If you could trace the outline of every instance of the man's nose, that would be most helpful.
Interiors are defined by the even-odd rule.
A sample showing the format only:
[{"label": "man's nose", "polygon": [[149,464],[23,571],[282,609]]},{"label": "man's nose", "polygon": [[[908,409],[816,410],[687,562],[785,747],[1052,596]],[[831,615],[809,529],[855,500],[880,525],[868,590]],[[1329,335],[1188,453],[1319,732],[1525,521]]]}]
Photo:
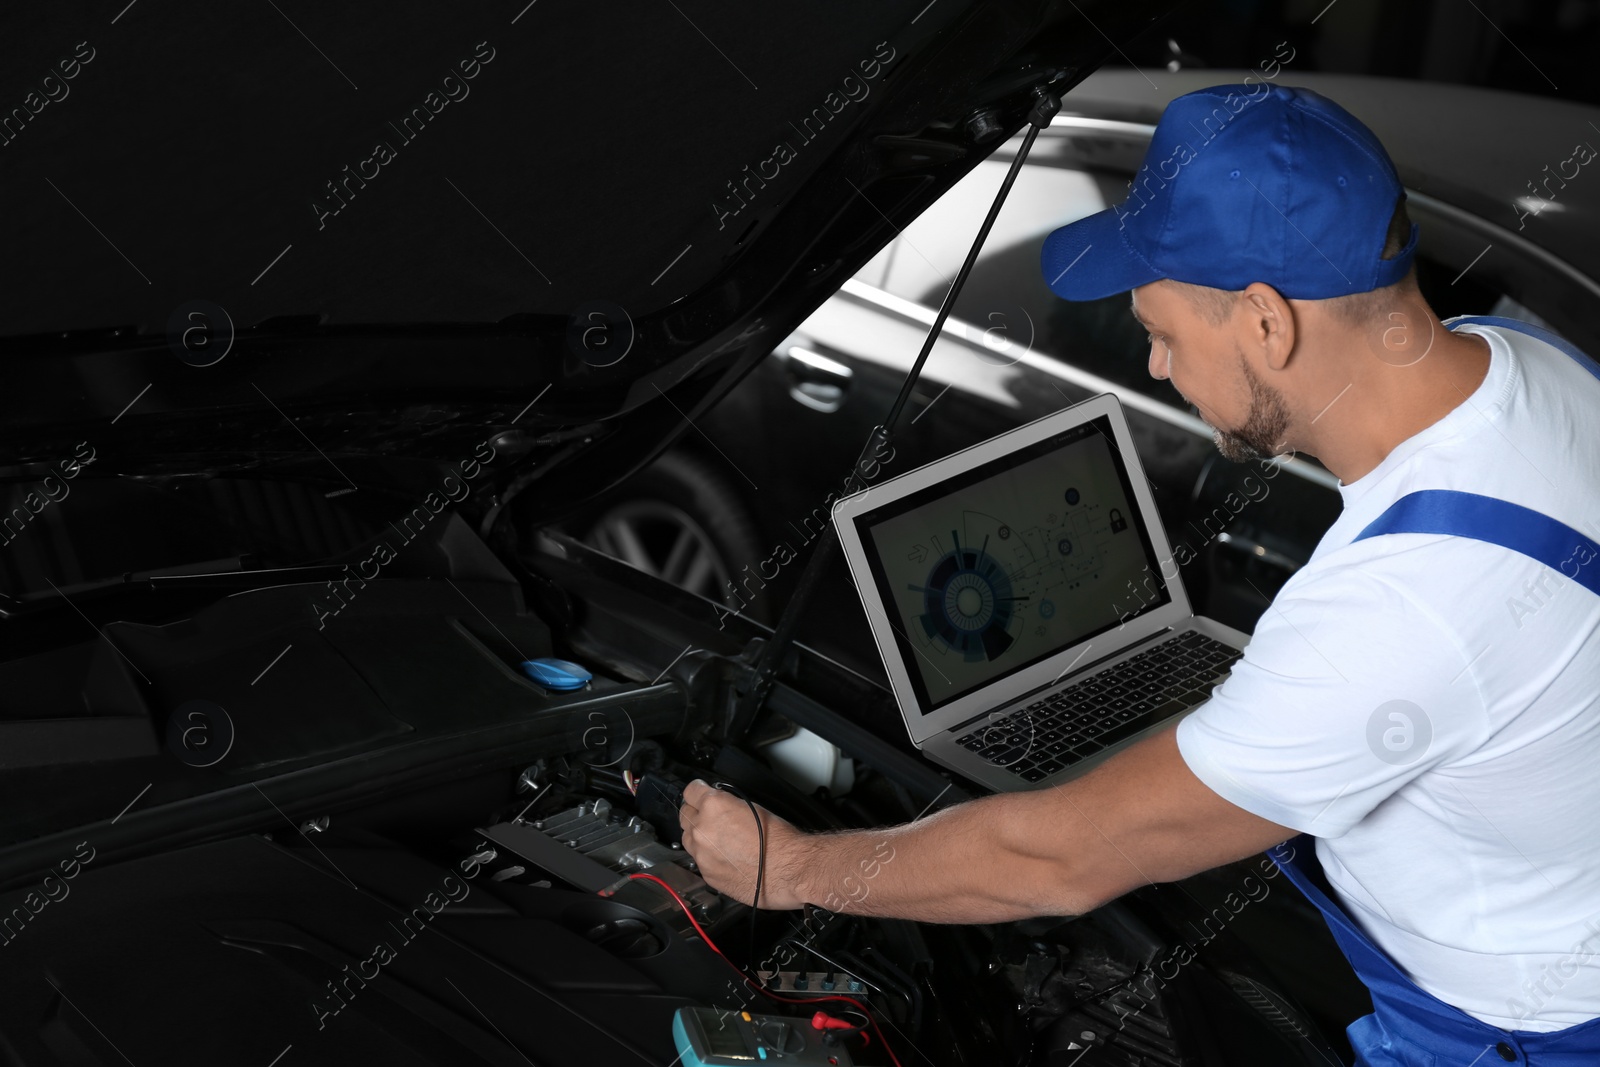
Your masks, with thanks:
[{"label": "man's nose", "polygon": [[1165,347],[1159,342],[1151,340],[1148,367],[1150,375],[1157,380],[1165,380],[1168,376],[1167,357]]}]

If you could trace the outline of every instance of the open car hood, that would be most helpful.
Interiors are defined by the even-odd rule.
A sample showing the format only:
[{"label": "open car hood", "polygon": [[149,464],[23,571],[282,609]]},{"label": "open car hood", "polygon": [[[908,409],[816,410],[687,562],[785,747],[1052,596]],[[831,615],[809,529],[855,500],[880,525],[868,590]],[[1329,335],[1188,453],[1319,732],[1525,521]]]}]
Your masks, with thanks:
[{"label": "open car hood", "polygon": [[168,475],[251,470],[361,485],[394,458],[446,462],[469,458],[487,437],[533,470],[552,514],[597,494],[646,463],[919,212],[1022,125],[1036,87],[1062,93],[1173,5],[1169,0],[832,3],[783,10],[679,4],[569,5],[514,0],[460,15],[409,2],[370,12],[284,3],[249,9],[134,4],[112,14],[77,3],[10,19],[0,38],[0,67],[15,74],[0,105],[1,254],[7,263],[1,345],[8,388],[0,393],[0,460],[13,478],[44,474],[89,444],[99,474]]}]

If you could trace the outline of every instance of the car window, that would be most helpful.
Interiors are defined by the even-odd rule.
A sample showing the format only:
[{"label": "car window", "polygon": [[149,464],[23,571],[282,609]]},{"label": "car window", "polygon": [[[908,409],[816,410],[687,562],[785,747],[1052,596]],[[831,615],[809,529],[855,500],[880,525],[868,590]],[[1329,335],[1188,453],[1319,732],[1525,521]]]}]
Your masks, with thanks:
[{"label": "car window", "polygon": [[[1096,302],[1063,301],[1050,291],[1038,268],[1042,240],[1054,229],[1122,201],[1148,141],[1136,132],[1066,129],[1058,125],[1040,138],[1012,189],[952,312],[957,319],[1181,409],[1188,407],[1170,383],[1148,376],[1148,344],[1144,330],[1132,319],[1126,291]],[[1492,241],[1479,222],[1464,221],[1420,194],[1408,198],[1411,217],[1422,227],[1416,274],[1424,296],[1442,319],[1461,314],[1503,315],[1556,329],[1580,345],[1600,349],[1600,333],[1570,309],[1592,307],[1589,293],[1513,242]],[[874,257],[856,276],[859,280],[934,310],[939,306],[1003,180],[1020,141],[1015,138],[992,159],[983,161]]]},{"label": "car window", "polygon": [[1488,311],[1488,315],[1508,317],[1549,329],[1552,325],[1508,295],[1502,294]]},{"label": "car window", "polygon": [[[904,230],[887,266],[883,288],[897,295],[936,307],[952,281],[1009,168],[1010,157],[985,160]],[[997,253],[1027,246],[1038,247],[1051,230],[1071,219],[1084,217],[1108,205],[1094,177],[1075,170],[1030,165],[1019,175],[987,239],[977,267],[966,288],[970,291],[980,271]]]},{"label": "car window", "polygon": [[1442,320],[1460,314],[1500,315],[1552,329],[1587,352],[1600,352],[1600,331],[1593,318],[1594,284],[1494,223],[1466,216],[1460,211],[1437,206],[1421,195],[1411,196],[1410,214],[1419,223],[1423,235],[1417,261],[1417,277],[1422,293]]},{"label": "car window", "polygon": [[[1103,209],[1126,196],[1126,174],[1084,164],[1081,155],[1065,156],[1056,144],[1041,143],[1014,184],[956,304],[954,318],[1181,408],[1186,405],[1168,383],[1150,378],[1147,369],[1148,344],[1145,333],[1131,316],[1126,292],[1097,301],[1068,302],[1053,295],[1039,271],[1039,254],[1045,237],[1057,227]],[[981,163],[858,272],[857,279],[935,310],[941,303],[1010,166],[1011,153],[1004,151]]]}]

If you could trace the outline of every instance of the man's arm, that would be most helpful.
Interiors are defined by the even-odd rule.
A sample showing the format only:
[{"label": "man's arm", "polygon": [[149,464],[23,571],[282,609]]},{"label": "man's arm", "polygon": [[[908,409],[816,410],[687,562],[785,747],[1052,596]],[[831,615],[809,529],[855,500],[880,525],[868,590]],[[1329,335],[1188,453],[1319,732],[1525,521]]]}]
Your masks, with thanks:
[{"label": "man's arm", "polygon": [[[768,847],[761,905],[789,910],[809,903],[847,913],[948,923],[997,922],[1039,915],[1081,915],[1143,884],[1174,880],[1258,853],[1296,832],[1250,813],[1219,797],[1190,771],[1177,748],[1173,724],[1070,782],[1044,790],[988,796],[897,827],[811,835],[762,810]],[[711,886],[749,904],[755,880],[757,851],[756,823],[746,802],[696,781],[686,790],[680,815],[685,845]]]}]

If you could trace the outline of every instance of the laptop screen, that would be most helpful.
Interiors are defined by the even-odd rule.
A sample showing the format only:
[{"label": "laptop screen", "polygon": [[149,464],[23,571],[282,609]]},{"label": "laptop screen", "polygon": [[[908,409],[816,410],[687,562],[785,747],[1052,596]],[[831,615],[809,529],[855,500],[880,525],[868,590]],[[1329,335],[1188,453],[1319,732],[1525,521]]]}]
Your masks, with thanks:
[{"label": "laptop screen", "polygon": [[929,713],[974,690],[1171,602],[1108,418],[1101,416],[854,518],[869,567],[923,712]]}]

